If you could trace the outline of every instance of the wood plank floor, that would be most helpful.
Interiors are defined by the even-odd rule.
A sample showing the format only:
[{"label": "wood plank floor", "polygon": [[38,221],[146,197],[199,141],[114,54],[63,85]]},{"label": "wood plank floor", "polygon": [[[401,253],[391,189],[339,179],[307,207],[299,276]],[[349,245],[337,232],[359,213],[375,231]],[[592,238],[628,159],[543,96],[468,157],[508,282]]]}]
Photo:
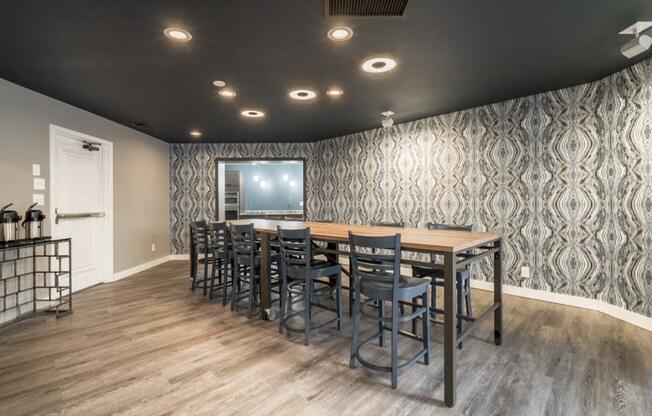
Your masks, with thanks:
[{"label": "wood plank floor", "polygon": [[[652,415],[652,333],[595,312],[506,296],[504,346],[492,345],[490,320],[478,328],[459,354],[457,408],[448,410],[443,403],[443,367],[442,328],[433,325],[433,357],[429,367],[419,363],[399,376],[399,389],[391,390],[389,375],[348,367],[351,327],[348,317],[343,331],[329,330],[314,336],[311,347],[304,347],[299,336],[279,335],[276,323],[248,319],[216,303],[208,302],[189,290],[187,262],[170,262],[120,282],[94,287],[75,295],[74,314],[59,320],[40,315],[0,329],[0,414],[5,415],[258,415],[427,415],[450,414],[489,415]],[[474,305],[477,311],[492,300],[489,292],[474,291]],[[374,346],[369,352],[371,359],[389,358]],[[400,345],[405,356],[415,347],[410,339]]]}]

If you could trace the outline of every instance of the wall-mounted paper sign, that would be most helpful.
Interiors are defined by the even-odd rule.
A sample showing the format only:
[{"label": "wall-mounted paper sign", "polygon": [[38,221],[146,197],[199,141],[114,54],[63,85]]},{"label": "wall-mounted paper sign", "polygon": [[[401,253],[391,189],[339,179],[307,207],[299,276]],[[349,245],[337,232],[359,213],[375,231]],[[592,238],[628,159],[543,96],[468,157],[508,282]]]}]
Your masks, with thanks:
[{"label": "wall-mounted paper sign", "polygon": [[33,203],[35,203],[39,206],[44,206],[44,194],[33,194]]},{"label": "wall-mounted paper sign", "polygon": [[40,164],[33,164],[32,167],[33,176],[40,176]]},{"label": "wall-mounted paper sign", "polygon": [[44,178],[36,177],[34,178],[33,179],[33,189],[36,190],[45,190],[45,180]]}]

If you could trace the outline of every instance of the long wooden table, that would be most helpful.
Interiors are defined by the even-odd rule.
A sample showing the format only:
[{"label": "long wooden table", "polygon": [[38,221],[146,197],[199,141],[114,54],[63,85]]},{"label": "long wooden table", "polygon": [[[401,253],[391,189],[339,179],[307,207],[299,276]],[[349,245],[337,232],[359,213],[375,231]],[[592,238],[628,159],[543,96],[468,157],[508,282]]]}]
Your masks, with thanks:
[{"label": "long wooden table", "polygon": [[[404,259],[403,263],[413,265],[423,265],[444,270],[444,389],[445,403],[451,407],[455,406],[457,378],[456,374],[457,362],[457,345],[474,329],[476,322],[494,312],[494,343],[499,346],[502,342],[502,277],[501,236],[495,233],[401,228],[316,222],[286,221],[253,219],[247,220],[230,221],[231,224],[252,224],[261,237],[261,318],[266,319],[266,309],[271,308],[270,263],[270,236],[277,234],[277,226],[284,228],[301,228],[310,227],[312,240],[328,242],[328,249],[322,252],[335,258],[344,252],[337,249],[338,244],[348,244],[348,233],[375,236],[401,234],[401,247],[402,251],[436,254],[443,256],[443,263],[439,265]],[[494,261],[494,301],[492,306],[472,319],[466,330],[461,334],[457,334],[456,319],[456,270],[493,254]],[[468,254],[469,250],[473,250],[473,254]]]}]

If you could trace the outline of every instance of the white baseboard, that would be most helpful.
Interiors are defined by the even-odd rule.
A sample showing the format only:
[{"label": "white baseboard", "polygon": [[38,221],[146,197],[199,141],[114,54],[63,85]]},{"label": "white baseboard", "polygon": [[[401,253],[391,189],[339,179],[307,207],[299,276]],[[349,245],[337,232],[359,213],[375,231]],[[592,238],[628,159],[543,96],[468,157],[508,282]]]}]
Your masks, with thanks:
[{"label": "white baseboard", "polygon": [[113,282],[120,280],[138,273],[159,265],[165,263],[169,261],[174,260],[174,255],[167,255],[157,259],[144,263],[122,271],[114,274],[112,281]]},{"label": "white baseboard", "polygon": [[173,254],[168,257],[170,257],[169,261],[176,260],[176,261],[183,260],[189,260],[189,254]]},{"label": "white baseboard", "polygon": [[[503,293],[509,295],[576,307],[598,311],[613,317],[632,324],[652,332],[652,318],[648,317],[596,299],[591,299],[575,296],[550,292],[541,290],[531,289],[508,285],[503,285]],[[477,280],[471,280],[471,287],[482,290],[493,291],[493,282],[489,282]]]}]

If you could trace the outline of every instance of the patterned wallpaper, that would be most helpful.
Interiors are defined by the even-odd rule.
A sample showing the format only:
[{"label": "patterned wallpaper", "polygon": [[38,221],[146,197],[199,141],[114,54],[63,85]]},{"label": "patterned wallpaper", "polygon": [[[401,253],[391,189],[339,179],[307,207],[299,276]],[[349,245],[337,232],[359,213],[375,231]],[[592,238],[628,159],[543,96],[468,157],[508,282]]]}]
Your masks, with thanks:
[{"label": "patterned wallpaper", "polygon": [[[389,129],[377,129],[313,143],[297,144],[265,144],[171,145],[173,253],[186,252],[188,220],[212,217],[214,204],[214,158],[219,157],[307,157],[307,206],[308,216],[357,223],[403,220],[413,226],[424,227],[428,221],[462,224],[475,223],[482,229],[501,232],[505,238],[505,278],[507,284],[606,301],[647,316],[652,316],[652,60],[648,60],[596,82],[402,124]],[[476,268],[476,278],[489,279],[489,263]],[[530,278],[520,277],[521,266],[530,266]]]},{"label": "patterned wallpaper", "polygon": [[188,228],[191,221],[215,218],[215,199],[216,195],[215,178],[216,158],[297,158],[308,157],[305,151],[306,143],[273,143],[251,144],[229,143],[227,144],[170,144],[171,205],[170,209],[171,223],[171,253],[176,254],[188,252],[189,232]]}]

